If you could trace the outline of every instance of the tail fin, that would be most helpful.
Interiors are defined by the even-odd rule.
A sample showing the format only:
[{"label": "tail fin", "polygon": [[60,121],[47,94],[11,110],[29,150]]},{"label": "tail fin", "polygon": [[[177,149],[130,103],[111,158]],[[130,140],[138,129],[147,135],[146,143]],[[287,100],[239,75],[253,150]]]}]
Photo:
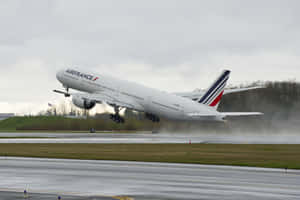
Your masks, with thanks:
[{"label": "tail fin", "polygon": [[215,108],[216,110],[218,106],[223,95],[226,84],[228,79],[229,79],[230,71],[228,70],[224,70],[222,73],[207,90],[198,102]]}]

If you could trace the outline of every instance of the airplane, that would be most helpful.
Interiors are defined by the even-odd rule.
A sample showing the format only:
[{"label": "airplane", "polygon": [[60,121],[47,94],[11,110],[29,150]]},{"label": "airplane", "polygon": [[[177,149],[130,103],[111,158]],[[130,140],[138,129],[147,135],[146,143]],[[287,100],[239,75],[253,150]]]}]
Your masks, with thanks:
[{"label": "airplane", "polygon": [[[154,122],[160,122],[160,117],[164,117],[171,120],[192,121],[220,121],[224,122],[226,117],[235,116],[252,116],[263,115],[259,112],[221,112],[217,111],[218,106],[223,96],[223,95],[238,92],[256,89],[261,87],[244,88],[238,89],[225,89],[225,87],[230,75],[230,70],[224,70],[221,74],[212,84],[207,90],[187,93],[169,93],[124,80],[122,80],[111,77],[90,73],[83,72],[75,69],[65,69],[57,72],[56,77],[59,82],[61,82],[66,91],[54,90],[54,92],[62,94],[66,97],[72,96],[72,103],[77,107],[88,110],[94,108],[96,104],[101,104],[106,103],[114,108],[115,113],[110,115],[110,118],[117,123],[125,123],[124,119],[119,113],[123,108],[145,113],[146,118]],[[68,89],[74,89],[82,92],[70,93]]]}]

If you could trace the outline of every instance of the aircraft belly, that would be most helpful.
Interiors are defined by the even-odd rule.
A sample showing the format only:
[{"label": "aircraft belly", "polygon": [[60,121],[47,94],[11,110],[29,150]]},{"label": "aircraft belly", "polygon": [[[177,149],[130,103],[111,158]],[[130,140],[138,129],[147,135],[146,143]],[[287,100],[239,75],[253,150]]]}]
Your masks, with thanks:
[{"label": "aircraft belly", "polygon": [[147,106],[146,107],[146,112],[147,112],[163,117],[170,119],[182,119],[183,115],[183,113],[180,109],[176,109],[170,106],[160,103],[153,101],[150,102],[148,101],[149,102]]}]

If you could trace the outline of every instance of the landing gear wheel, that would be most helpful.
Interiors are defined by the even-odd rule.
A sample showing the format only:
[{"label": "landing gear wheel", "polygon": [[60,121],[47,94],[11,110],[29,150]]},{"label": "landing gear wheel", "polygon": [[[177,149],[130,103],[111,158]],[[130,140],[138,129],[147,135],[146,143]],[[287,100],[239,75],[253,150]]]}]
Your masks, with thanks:
[{"label": "landing gear wheel", "polygon": [[111,114],[110,116],[110,120],[111,118],[114,122],[119,123],[125,123],[124,117],[123,119],[119,114],[119,109],[115,107],[116,114]]}]

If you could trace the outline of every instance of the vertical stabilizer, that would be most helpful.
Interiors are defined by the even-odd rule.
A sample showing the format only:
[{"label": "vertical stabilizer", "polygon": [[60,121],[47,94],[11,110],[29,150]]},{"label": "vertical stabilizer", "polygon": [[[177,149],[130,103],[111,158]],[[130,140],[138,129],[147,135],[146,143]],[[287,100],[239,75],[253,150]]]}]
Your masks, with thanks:
[{"label": "vertical stabilizer", "polygon": [[230,75],[230,71],[228,70],[224,70],[222,73],[213,83],[207,90],[203,95],[198,102],[215,108],[216,110],[217,108],[223,95],[225,87]]}]

